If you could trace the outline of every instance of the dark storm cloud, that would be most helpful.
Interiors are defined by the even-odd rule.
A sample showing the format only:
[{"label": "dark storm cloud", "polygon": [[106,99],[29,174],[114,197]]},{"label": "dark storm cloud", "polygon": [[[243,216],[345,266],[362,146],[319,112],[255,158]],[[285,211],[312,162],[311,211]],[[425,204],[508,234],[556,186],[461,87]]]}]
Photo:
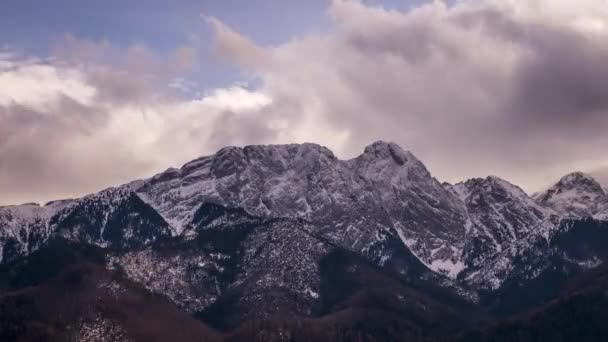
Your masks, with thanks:
[{"label": "dark storm cloud", "polygon": [[589,120],[595,120],[599,116],[605,116],[608,108],[608,50],[605,45],[606,37],[587,37],[583,34],[570,32],[562,30],[545,30],[540,37],[532,37],[529,47],[529,52],[515,72],[515,81],[516,97],[512,100],[516,111],[529,116],[530,120],[542,121],[553,120],[562,125],[578,125]]},{"label": "dark storm cloud", "polygon": [[516,20],[507,13],[492,8],[456,15],[451,19],[470,29],[478,28],[510,44],[516,44],[522,47],[524,52],[521,60],[513,71],[512,95],[508,102],[512,107],[504,108],[504,112],[512,112],[515,120],[521,120],[524,126],[537,124],[550,126],[554,124],[569,126],[584,126],[594,128],[586,120],[593,121],[599,117],[605,117],[608,109],[608,49],[606,45],[606,34],[587,34],[551,21],[524,22]]}]

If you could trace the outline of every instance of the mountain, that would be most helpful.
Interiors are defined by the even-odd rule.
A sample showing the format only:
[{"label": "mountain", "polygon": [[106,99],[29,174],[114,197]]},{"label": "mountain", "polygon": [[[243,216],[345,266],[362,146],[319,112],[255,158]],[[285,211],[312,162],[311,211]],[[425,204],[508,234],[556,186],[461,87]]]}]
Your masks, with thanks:
[{"label": "mountain", "polygon": [[511,244],[527,236],[540,225],[549,220],[554,213],[550,210],[537,204],[520,188],[497,177],[491,176],[484,179],[479,178],[473,179],[453,185],[443,184],[447,189],[458,197],[464,205],[467,217],[466,227],[467,231],[467,236],[464,254],[468,269],[474,268],[483,264],[488,257],[502,251]]},{"label": "mountain", "polygon": [[600,184],[592,177],[581,172],[574,172],[563,177],[554,185],[545,191],[535,195],[536,201],[542,205],[551,208],[562,215],[585,217],[608,218],[608,196]]},{"label": "mountain", "polygon": [[[230,147],[143,180],[138,180],[77,199],[51,202],[43,206],[35,204],[0,207],[0,266],[9,274],[22,274],[15,279],[56,272],[32,284],[0,288],[0,300],[30,286],[40,286],[38,298],[51,298],[61,273],[76,269],[78,273],[95,275],[85,288],[93,288],[99,279],[117,279],[134,291],[128,298],[154,294],[166,302],[152,308],[196,319],[197,331],[218,330],[226,339],[280,339],[281,330],[304,340],[352,339],[361,336],[385,340],[446,338],[475,327],[488,325],[482,336],[490,334],[497,320],[541,308],[564,296],[563,289],[569,282],[601,268],[608,259],[608,226],[604,214],[608,197],[594,179],[581,173],[569,174],[548,190],[531,198],[521,188],[497,177],[477,178],[455,184],[439,183],[413,154],[392,143],[378,141],[365,148],[361,155],[349,160],[338,160],[328,148],[313,144]],[[96,250],[94,263],[60,259],[49,271],[39,264],[33,272],[19,273],[21,267],[46,254],[50,247],[59,256],[82,248]],[[45,315],[47,307],[28,306],[29,310]],[[24,315],[14,319],[15,325],[29,324]],[[91,305],[89,299],[78,304],[77,313]]]},{"label": "mountain", "polygon": [[24,205],[0,207],[0,262],[12,260],[20,256],[26,255],[41,247],[51,234],[52,230],[49,224],[50,218],[69,203],[69,201],[56,201],[43,206],[33,203],[22,204]]},{"label": "mountain", "polygon": [[[248,146],[244,148],[231,147],[220,150],[217,154],[188,163],[180,169],[171,169],[144,182],[137,192],[148,204],[154,208],[174,227],[177,234],[181,233],[192,219],[196,205],[205,202],[217,203],[225,206],[242,208],[252,214],[264,217],[296,217],[306,219],[314,225],[317,233],[334,242],[351,249],[366,253],[388,237],[396,237],[424,263],[434,270],[442,269],[443,265],[459,265],[465,232],[464,225],[466,219],[458,198],[445,190],[439,182],[431,177],[424,165],[411,153],[392,143],[377,142],[365,148],[362,155],[350,160],[339,160],[327,148],[312,144],[273,146]],[[377,261],[390,259],[390,255],[376,255]]]},{"label": "mountain", "polygon": [[35,204],[27,204],[16,206],[0,207],[0,261],[11,261],[28,254],[39,248],[52,236],[61,236],[71,240],[89,243],[104,247],[132,248],[149,244],[157,239],[172,236],[171,228],[157,212],[143,201],[127,184],[116,188],[111,188],[74,200],[55,201],[42,206]]}]

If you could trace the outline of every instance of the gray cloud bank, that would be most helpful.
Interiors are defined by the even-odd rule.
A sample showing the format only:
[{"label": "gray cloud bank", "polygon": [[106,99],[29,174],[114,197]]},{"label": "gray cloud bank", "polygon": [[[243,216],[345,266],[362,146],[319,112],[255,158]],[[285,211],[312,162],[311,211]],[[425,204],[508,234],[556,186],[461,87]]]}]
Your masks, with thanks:
[{"label": "gray cloud bank", "polygon": [[[345,159],[359,153],[365,145],[376,139],[393,140],[416,154],[438,179],[452,181],[495,173],[534,192],[567,172],[578,170],[607,174],[608,120],[608,10],[605,0],[462,1],[449,5],[436,1],[402,13],[353,1],[333,1],[328,9],[334,25],[328,34],[303,36],[278,46],[261,46],[213,18],[207,19],[216,29],[217,53],[259,79],[259,88],[253,91],[238,87],[222,89],[196,100],[186,100],[164,89],[178,66],[181,71],[195,60],[196,51],[185,46],[170,57],[179,62],[159,61],[141,48],[115,53],[147,63],[129,63],[129,59],[107,65],[97,61],[92,65],[63,58],[50,62],[26,62],[5,56],[0,78],[0,203],[48,199],[84,193],[139,177],[184,162],[228,144],[280,143],[314,141],[328,146]],[[92,44],[85,49],[72,43],[60,50],[89,62],[99,55]],[[28,90],[46,81],[49,94]],[[74,49],[88,54],[73,54]]]},{"label": "gray cloud bank", "polygon": [[226,33],[225,26],[218,30],[219,46],[236,61],[255,70],[275,97],[274,110],[286,116],[304,116],[301,111],[282,110],[298,103],[305,108],[314,106],[316,115],[338,132],[346,132],[348,136],[342,143],[334,142],[347,156],[356,153],[365,143],[377,138],[393,140],[412,150],[424,160],[438,178],[453,181],[473,176],[497,174],[533,190],[574,169],[590,171],[607,162],[608,136],[604,133],[608,126],[608,15],[605,1],[578,1],[541,0],[533,1],[461,1],[452,6],[440,2],[424,5],[405,13],[370,7],[351,1],[334,1],[330,11],[336,25],[330,36],[301,38],[279,47],[254,49],[250,43]]}]

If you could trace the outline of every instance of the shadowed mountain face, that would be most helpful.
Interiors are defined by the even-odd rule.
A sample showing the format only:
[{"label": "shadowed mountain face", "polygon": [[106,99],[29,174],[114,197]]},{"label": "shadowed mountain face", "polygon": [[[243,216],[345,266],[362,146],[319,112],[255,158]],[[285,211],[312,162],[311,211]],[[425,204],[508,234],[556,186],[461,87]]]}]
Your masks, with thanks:
[{"label": "shadowed mountain face", "polygon": [[553,299],[529,312],[519,314],[481,329],[476,329],[460,334],[456,340],[461,341],[605,341],[608,334],[608,328],[605,323],[608,316],[608,268],[603,265],[595,269],[578,276],[573,277],[561,285],[554,295]]},{"label": "shadowed mountain face", "polygon": [[[605,284],[582,290],[578,278],[604,279],[601,272],[608,257],[608,225],[602,215],[605,195],[591,177],[577,173],[565,177],[546,192],[532,198],[516,186],[498,178],[473,179],[456,185],[438,183],[414,155],[391,143],[378,142],[367,147],[361,156],[347,161],[336,159],[328,149],[314,144],[227,148],[156,176],[72,200],[0,208],[0,306],[7,318],[0,328],[5,340],[29,340],[86,341],[97,335],[103,341],[168,340],[172,329],[183,335],[180,340],[222,339],[235,340],[453,340],[459,338],[490,340],[506,331],[506,337],[515,330],[547,338],[544,330],[593,297],[600,304]],[[599,310],[583,311],[581,318],[605,314]],[[585,334],[595,334],[597,327],[592,325]]]}]

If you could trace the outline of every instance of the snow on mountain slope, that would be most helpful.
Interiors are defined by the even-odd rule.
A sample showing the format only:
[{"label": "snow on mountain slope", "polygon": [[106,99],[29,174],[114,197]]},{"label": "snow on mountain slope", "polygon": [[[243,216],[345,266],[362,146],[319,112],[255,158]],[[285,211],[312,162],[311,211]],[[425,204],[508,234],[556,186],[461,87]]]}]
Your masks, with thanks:
[{"label": "snow on mountain slope", "polygon": [[492,256],[479,266],[468,269],[462,276],[462,280],[470,286],[479,290],[482,297],[496,310],[508,315],[542,304],[558,296],[565,285],[576,276],[598,267],[608,261],[608,222],[587,218],[561,218],[554,216],[549,220],[544,222],[533,230],[526,236],[510,245],[502,251]]},{"label": "snow on mountain slope", "polygon": [[558,216],[553,216],[531,228],[529,233],[521,238],[503,246],[503,248],[488,256],[482,262],[472,265],[463,275],[464,281],[473,288],[493,291],[499,289],[507,279],[511,279],[518,275],[528,280],[535,277],[548,267],[548,250],[552,239],[562,231],[566,231],[569,229],[568,222],[562,222]]},{"label": "snow on mountain slope", "polygon": [[491,176],[484,179],[479,178],[473,179],[451,186],[446,183],[445,187],[460,198],[465,205],[468,219],[467,224],[467,234],[465,252],[465,259],[468,266],[480,265],[488,256],[501,251],[512,243],[521,239],[526,236],[536,227],[554,214],[551,210],[540,206],[520,188],[497,177]]},{"label": "snow on mountain slope", "polygon": [[103,247],[126,248],[145,245],[163,237],[171,236],[171,228],[156,211],[141,200],[132,190],[130,184],[115,188],[111,188],[74,200],[53,201],[43,206],[34,203],[16,206],[0,207],[0,262],[9,261],[33,252],[55,234],[72,240],[90,243]]},{"label": "snow on mountain slope", "polygon": [[170,169],[146,181],[136,190],[139,196],[152,206],[171,224],[179,235],[192,219],[196,204],[210,202],[232,207],[240,207],[253,214],[265,217],[299,217],[311,221],[321,235],[340,245],[356,251],[364,250],[376,241],[381,230],[399,237],[426,264],[438,271],[446,266],[460,264],[465,232],[465,214],[457,197],[444,189],[429,173],[422,163],[411,153],[392,143],[377,142],[365,148],[363,154],[351,160],[339,160],[326,148],[315,144],[231,147],[220,150],[215,155],[201,158],[186,164],[180,169]]},{"label": "snow on mountain slope", "polygon": [[540,193],[536,194],[535,199],[539,204],[549,207],[561,214],[567,216],[608,218],[608,196],[600,184],[592,177],[581,172],[574,172],[563,177],[554,185],[545,191]]},{"label": "snow on mountain slope", "polygon": [[74,201],[50,218],[49,224],[54,233],[75,241],[82,241],[103,247],[126,248],[143,246],[155,241],[160,238],[171,236],[171,228],[156,211],[140,199],[133,191],[129,184],[114,188],[110,188]]},{"label": "snow on mountain slope", "polygon": [[[360,271],[357,265],[348,266],[344,269],[334,263],[332,256],[338,253],[372,265],[365,256],[342,249],[324,238],[314,235],[315,228],[303,219],[255,217],[238,208],[227,208],[219,205],[206,203],[200,206],[194,215],[193,223],[188,226],[188,233],[140,249],[113,252],[108,261],[108,267],[122,270],[130,279],[142,284],[149,290],[166,295],[171,301],[204,321],[223,328],[233,328],[244,321],[266,319],[279,316],[283,318],[308,317],[318,314],[322,306],[327,304],[322,298],[323,288],[341,293],[345,289],[334,281],[325,284],[320,269],[325,268],[325,273],[347,272],[351,273]],[[403,278],[399,282],[408,279],[408,285],[425,290],[434,289],[444,294],[459,295],[473,303],[477,298],[475,294],[426,269],[413,256],[400,267],[416,267],[425,274],[421,277]],[[409,252],[398,239],[386,239],[397,248],[384,245],[382,253],[396,252],[401,246],[401,252]],[[377,272],[385,272],[392,265],[383,265]],[[399,264],[405,259],[391,258]],[[344,279],[347,284],[354,285],[352,281]],[[407,274],[416,274],[414,269]],[[388,270],[387,275],[396,274]],[[364,283],[369,279],[359,279]]]},{"label": "snow on mountain slope", "polygon": [[10,260],[16,257],[30,253],[39,247],[46,239],[52,233],[48,223],[51,216],[68,205],[70,200],[50,202],[44,206],[34,203],[30,203],[21,205],[0,207],[0,262]]},{"label": "snow on mountain slope", "polygon": [[[253,217],[240,209],[233,209],[211,204],[203,204],[197,211],[196,216],[203,219],[190,227],[192,233],[187,236],[178,236],[168,241],[141,249],[115,253],[109,260],[109,266],[122,268],[129,278],[142,284],[152,291],[165,294],[176,304],[191,313],[202,312],[212,305],[227,305],[223,302],[215,303],[222,298],[239,298],[237,302],[229,299],[228,304],[242,307],[235,311],[247,313],[242,319],[267,318],[267,315],[278,310],[284,314],[291,312],[309,315],[318,297],[320,276],[318,270],[320,258],[328,252],[331,246],[309,234],[309,224],[301,220],[289,219],[266,219]],[[222,315],[215,315],[216,320]]]}]

